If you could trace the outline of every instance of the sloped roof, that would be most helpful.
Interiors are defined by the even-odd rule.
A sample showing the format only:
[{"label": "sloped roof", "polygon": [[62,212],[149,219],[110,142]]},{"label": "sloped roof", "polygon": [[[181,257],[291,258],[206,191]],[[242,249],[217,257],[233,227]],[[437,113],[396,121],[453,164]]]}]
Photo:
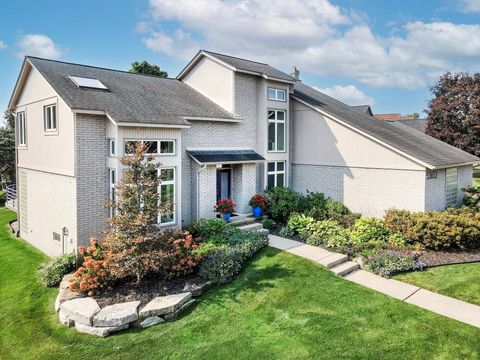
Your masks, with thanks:
[{"label": "sloped roof", "polygon": [[[122,123],[156,124],[175,125],[190,125],[184,117],[233,119],[233,115],[222,108],[209,99],[179,80],[140,74],[44,59],[33,57],[26,58],[41,74],[71,109],[105,111],[115,122]],[[108,91],[85,89],[79,88],[68,76],[77,76],[98,79],[107,87]]]},{"label": "sloped roof", "polygon": [[369,135],[411,157],[427,165],[431,168],[436,168],[447,167],[450,165],[472,163],[480,161],[477,157],[407,126],[393,122],[377,119],[374,117],[358,111],[347,105],[297,81],[294,86],[294,97],[304,102],[317,109],[325,112],[339,119],[349,125]]},{"label": "sloped roof", "polygon": [[182,78],[182,77],[201,55],[208,55],[232,67],[236,71],[243,72],[265,77],[274,80],[278,80],[290,82],[296,82],[295,78],[265,63],[258,62],[223,54],[213,52],[205,50],[200,50],[192,60],[179,74],[178,78]]},{"label": "sloped roof", "polygon": [[370,115],[373,115],[373,113],[371,109],[370,105],[359,105],[355,106],[350,106],[354,109]]}]

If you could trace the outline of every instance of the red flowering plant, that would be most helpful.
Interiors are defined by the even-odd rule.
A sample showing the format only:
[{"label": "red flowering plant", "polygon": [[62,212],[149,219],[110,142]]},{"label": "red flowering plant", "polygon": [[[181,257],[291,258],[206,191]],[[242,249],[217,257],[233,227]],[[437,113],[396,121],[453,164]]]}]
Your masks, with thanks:
[{"label": "red flowering plant", "polygon": [[214,211],[224,214],[227,213],[234,213],[236,205],[231,199],[220,199],[214,207]]},{"label": "red flowering plant", "polygon": [[257,195],[252,196],[249,202],[249,205],[254,208],[256,207],[260,207],[261,209],[266,210],[268,206],[268,200],[264,197],[261,195],[257,194]]},{"label": "red flowering plant", "polygon": [[177,277],[193,273],[203,258],[199,255],[191,252],[198,248],[202,238],[195,238],[187,231],[183,233],[183,238],[179,238],[171,237],[170,240],[173,246],[172,263],[169,273],[170,277]]},{"label": "red flowering plant", "polygon": [[110,273],[108,261],[104,260],[104,251],[98,243],[97,239],[93,238],[91,240],[91,246],[79,248],[79,252],[84,258],[82,265],[76,271],[72,277],[68,281],[70,282],[69,289],[72,291],[85,293],[89,296],[92,296],[106,289],[110,286]]}]

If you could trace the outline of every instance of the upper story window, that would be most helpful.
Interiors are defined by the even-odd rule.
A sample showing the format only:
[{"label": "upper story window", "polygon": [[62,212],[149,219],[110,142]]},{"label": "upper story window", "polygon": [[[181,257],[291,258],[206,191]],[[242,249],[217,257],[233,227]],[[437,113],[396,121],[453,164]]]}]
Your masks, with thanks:
[{"label": "upper story window", "polygon": [[108,139],[109,152],[109,156],[112,157],[116,156],[115,155],[115,140],[113,139]]},{"label": "upper story window", "polygon": [[44,106],[44,128],[45,132],[56,132],[57,130],[56,106],[55,104],[54,104],[50,105]]},{"label": "upper story window", "polygon": [[282,110],[268,110],[268,152],[285,152],[285,124],[286,112]]},{"label": "upper story window", "polygon": [[286,92],[284,89],[280,89],[274,88],[269,87],[267,92],[268,96],[268,100],[279,101],[286,101]]},{"label": "upper story window", "polygon": [[[175,140],[150,140],[148,141],[143,141],[146,145],[146,154],[161,155],[175,155]],[[129,140],[125,142],[125,154],[132,154],[135,147],[138,142],[142,142],[142,140]]]},{"label": "upper story window", "polygon": [[19,112],[16,117],[17,123],[17,138],[18,146],[26,146],[26,131],[25,116],[25,112]]}]

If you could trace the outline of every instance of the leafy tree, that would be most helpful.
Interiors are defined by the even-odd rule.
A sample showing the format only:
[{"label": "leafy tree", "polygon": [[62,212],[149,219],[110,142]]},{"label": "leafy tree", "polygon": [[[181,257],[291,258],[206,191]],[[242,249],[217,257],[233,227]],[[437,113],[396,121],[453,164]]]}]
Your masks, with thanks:
[{"label": "leafy tree", "polygon": [[427,112],[426,133],[434,137],[475,155],[480,157],[480,72],[473,75],[462,73],[453,74],[447,73],[442,75],[436,85],[433,86],[431,90],[434,96],[428,105]]},{"label": "leafy tree", "polygon": [[154,64],[151,64],[145,60],[141,62],[136,61],[132,63],[129,72],[136,73],[152,75],[154,75],[165,78],[168,77],[168,73],[165,71],[161,70],[159,66]]},{"label": "leafy tree", "polygon": [[4,117],[5,121],[5,125],[0,128],[0,178],[5,181],[11,183],[15,182],[16,175],[15,166],[15,119],[13,113],[6,111]]},{"label": "leafy tree", "polygon": [[408,114],[403,115],[402,117],[404,118],[408,118],[419,119],[420,117],[419,113],[415,112],[414,113]]}]

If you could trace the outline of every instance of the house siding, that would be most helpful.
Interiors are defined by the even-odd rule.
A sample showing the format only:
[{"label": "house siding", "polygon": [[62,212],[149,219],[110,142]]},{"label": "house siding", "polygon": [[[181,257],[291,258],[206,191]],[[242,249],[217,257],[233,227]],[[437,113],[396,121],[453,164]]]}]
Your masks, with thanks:
[{"label": "house siding", "polygon": [[445,206],[446,198],[446,173],[445,169],[437,170],[437,174],[436,178],[425,179],[426,184],[425,197],[425,210],[444,210]]}]

